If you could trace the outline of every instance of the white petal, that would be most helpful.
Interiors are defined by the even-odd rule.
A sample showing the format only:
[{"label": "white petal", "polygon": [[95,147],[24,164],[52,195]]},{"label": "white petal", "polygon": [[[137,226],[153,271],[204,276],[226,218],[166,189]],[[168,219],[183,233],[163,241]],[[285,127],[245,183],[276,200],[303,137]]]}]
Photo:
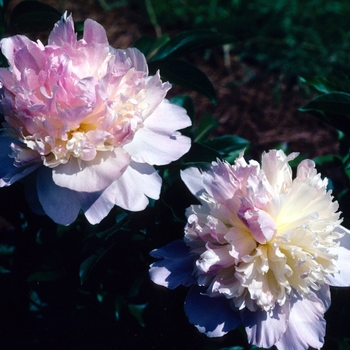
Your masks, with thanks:
[{"label": "white petal", "polygon": [[55,222],[64,225],[70,225],[77,217],[80,210],[80,206],[79,199],[76,192],[56,185],[52,179],[52,169],[43,166],[39,169],[37,177],[37,188],[39,200],[46,214]]},{"label": "white petal", "polygon": [[276,305],[274,309],[270,312],[267,312],[259,308],[256,312],[251,312],[246,308],[241,311],[242,322],[246,330],[249,342],[259,347],[270,348],[279,340],[287,328],[289,312],[289,303],[286,302],[283,306]]},{"label": "white petal", "polygon": [[104,191],[102,195],[107,200],[127,210],[138,211],[145,209],[149,202],[147,196],[153,199],[158,199],[160,192],[162,180],[153,167],[147,164],[139,164],[131,161],[130,165],[120,178],[114,182]]},{"label": "white petal", "polygon": [[188,188],[192,194],[198,198],[204,190],[203,184],[201,180],[202,175],[198,168],[197,168],[191,167],[193,168],[188,168],[182,171],[181,172],[181,178]]},{"label": "white petal", "polygon": [[313,293],[307,298],[298,297],[291,301],[291,308],[289,317],[288,328],[281,339],[275,344],[279,350],[299,350],[308,349],[310,346],[314,348],[319,349],[323,346],[325,333],[326,323],[323,317],[325,309],[322,301],[317,298]]},{"label": "white petal", "polygon": [[130,160],[130,156],[121,148],[117,148],[112,151],[98,152],[96,157],[93,161],[84,162],[72,157],[67,164],[63,164],[54,168],[53,171],[53,179],[56,185],[80,192],[96,192],[104,189],[121,176],[129,164]]},{"label": "white petal", "polygon": [[153,165],[164,165],[178,159],[190,150],[191,142],[190,138],[182,135],[177,131],[192,124],[184,109],[178,106],[171,104],[165,99],[148,118],[144,121],[144,127],[137,131],[132,142],[124,146],[124,149],[131,155],[133,160],[141,163],[146,162]]},{"label": "white petal", "polygon": [[350,231],[345,228],[346,227],[338,226],[335,231],[339,232],[345,235],[339,239],[340,247],[331,248],[330,251],[332,253],[336,253],[338,256],[337,264],[340,269],[340,273],[335,273],[334,276],[330,275],[327,276],[327,283],[333,286],[346,287],[350,286]]}]

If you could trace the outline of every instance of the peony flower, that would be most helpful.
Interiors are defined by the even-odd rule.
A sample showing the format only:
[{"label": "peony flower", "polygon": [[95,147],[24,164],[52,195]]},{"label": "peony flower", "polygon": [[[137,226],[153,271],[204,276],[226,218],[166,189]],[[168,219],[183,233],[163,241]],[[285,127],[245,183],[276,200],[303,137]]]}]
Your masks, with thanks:
[{"label": "peony flower", "polygon": [[117,50],[109,46],[106,33],[102,26],[90,19],[85,21],[83,39],[77,40],[72,17],[65,14],[50,33],[47,46],[19,35],[2,39],[1,48],[9,63],[9,68],[0,68],[0,80],[2,85],[0,107],[5,118],[4,131],[0,138],[0,186],[7,186],[31,174],[28,178],[28,198],[34,211],[45,213],[58,223],[69,224],[75,220],[81,209],[91,224],[99,223],[108,213],[114,205],[133,211],[143,210],[148,204],[148,198],[158,199],[162,180],[152,165],[165,165],[177,159],[190,149],[190,139],[180,134],[177,130],[187,127],[191,122],[184,109],[168,102],[164,97],[171,86],[161,81],[159,75],[149,76],[145,57],[136,49]]},{"label": "peony flower", "polygon": [[150,253],[153,257],[163,259],[151,264],[150,275],[155,283],[172,289],[180,285],[191,286],[185,304],[185,311],[190,322],[210,337],[219,337],[241,324],[245,327],[249,342],[257,346],[268,348],[274,345],[281,349],[296,350],[322,347],[325,331],[324,314],[330,304],[330,286],[350,286],[350,232],[342,226],[339,217],[338,204],[327,189],[327,179],[321,179],[312,160],[303,160],[298,166],[295,179],[288,163],[296,157],[296,152],[286,156],[282,150],[273,150],[262,155],[262,165],[252,159],[248,164],[241,154],[233,166],[221,161],[213,162],[210,168],[202,172],[195,168],[189,168],[182,172],[182,179],[201,204],[191,206],[186,213],[188,219],[183,240],[178,240]]}]

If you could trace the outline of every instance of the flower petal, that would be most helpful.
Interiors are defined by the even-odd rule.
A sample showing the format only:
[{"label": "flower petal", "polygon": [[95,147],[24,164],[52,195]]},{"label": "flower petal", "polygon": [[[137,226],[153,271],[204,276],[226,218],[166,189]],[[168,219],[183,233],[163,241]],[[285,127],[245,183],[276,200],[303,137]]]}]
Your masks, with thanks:
[{"label": "flower petal", "polygon": [[241,311],[242,322],[245,327],[249,343],[250,343],[259,347],[270,348],[280,339],[287,328],[289,312],[289,303],[285,302],[283,306],[276,304],[273,310],[267,312],[260,308],[259,308],[254,313],[246,308]]},{"label": "flower petal", "polygon": [[150,255],[155,258],[164,260],[154,262],[150,268],[150,277],[153,282],[168,288],[173,289],[180,285],[189,286],[195,283],[196,279],[192,276],[193,264],[193,258],[189,253],[189,249],[182,240],[176,240],[161,248],[151,251]]},{"label": "flower petal", "polygon": [[325,333],[326,323],[323,316],[325,311],[323,303],[315,294],[311,293],[306,299],[299,296],[296,297],[291,300],[291,309],[289,317],[288,328],[281,339],[275,344],[279,350],[299,350],[308,349],[310,346],[314,348],[319,349],[323,346]]},{"label": "flower petal", "polygon": [[192,167],[193,168],[188,168],[180,172],[181,178],[182,180],[193,195],[197,198],[205,191],[203,187],[203,184],[201,180],[201,173],[198,168]]},{"label": "flower petal", "polygon": [[114,203],[110,201],[103,195],[103,191],[98,192],[89,193],[85,192],[78,192],[78,196],[81,207],[84,212],[85,216],[91,225],[98,224],[101,220],[105,218],[113,207]]},{"label": "flower petal", "polygon": [[185,300],[185,311],[190,323],[194,324],[199,331],[206,334],[209,337],[219,337],[236,328],[241,322],[239,314],[231,309],[229,300],[222,296],[216,297],[211,297],[204,295],[205,289],[196,286],[192,286]]},{"label": "flower petal", "polygon": [[56,23],[48,38],[48,45],[53,45],[62,46],[66,44],[69,44],[73,46],[76,42],[77,40],[76,35],[74,31],[74,24],[73,19],[71,15],[67,17],[67,12],[65,12],[61,18],[61,20]]},{"label": "flower petal", "polygon": [[340,245],[339,247],[331,248],[330,251],[332,252],[334,251],[338,256],[337,264],[340,269],[340,272],[333,275],[327,275],[327,283],[333,286],[342,287],[346,287],[350,286],[350,231],[343,226],[339,226],[334,230],[345,235],[339,239]]},{"label": "flower petal", "polygon": [[167,101],[163,101],[147,120],[145,120],[144,127],[137,131],[132,142],[123,147],[131,156],[134,161],[142,163],[145,162],[154,165],[164,165],[178,159],[190,149],[191,143],[191,139],[174,131],[189,126],[191,122],[184,109],[178,106],[171,104]]},{"label": "flower petal", "polygon": [[149,201],[147,196],[153,199],[158,199],[159,197],[162,181],[160,177],[153,167],[147,164],[140,164],[132,161],[129,166],[121,176],[115,181],[103,192],[102,196],[111,202],[127,210],[138,211],[145,209]]},{"label": "flower petal", "polygon": [[38,170],[37,182],[38,198],[46,214],[54,221],[59,224],[68,225],[72,223],[78,216],[80,208],[78,193],[67,188],[57,186],[52,179],[52,169],[43,166]]},{"label": "flower petal", "polygon": [[10,155],[12,152],[10,144],[16,140],[4,136],[0,136],[0,187],[8,186],[26,176],[34,171],[41,165],[40,162],[31,163],[25,166],[18,167],[14,166],[14,159]]},{"label": "flower petal", "polygon": [[98,152],[94,160],[86,162],[73,157],[65,164],[60,165],[52,169],[53,179],[56,185],[80,192],[96,192],[104,189],[110,185],[114,181],[121,176],[129,164],[130,160],[130,156],[121,148],[117,148],[112,151]]}]

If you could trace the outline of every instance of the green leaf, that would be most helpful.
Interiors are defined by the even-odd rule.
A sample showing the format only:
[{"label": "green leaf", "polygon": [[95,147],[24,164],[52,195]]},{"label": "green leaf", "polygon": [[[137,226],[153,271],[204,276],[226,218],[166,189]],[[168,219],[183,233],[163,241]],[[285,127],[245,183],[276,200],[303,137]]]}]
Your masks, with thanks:
[{"label": "green leaf", "polygon": [[62,276],[56,272],[52,271],[49,271],[45,272],[36,272],[30,275],[27,279],[28,282],[35,281],[41,282],[52,281],[61,278]]},{"label": "green leaf", "polygon": [[201,142],[207,139],[211,132],[218,127],[219,123],[218,121],[213,115],[209,114],[205,114],[200,120],[196,128],[195,132],[196,136],[194,141],[197,142]]},{"label": "green leaf", "polygon": [[200,29],[196,29],[188,31],[184,31],[178,34],[169,40],[166,44],[159,48],[156,54],[153,56],[152,61],[171,57],[178,56],[191,52],[206,49],[215,46],[233,42],[233,37],[227,35],[223,35],[213,31]]},{"label": "green leaf", "polygon": [[182,159],[183,163],[187,166],[199,166],[204,165],[205,167],[209,163],[216,160],[217,158],[221,158],[221,154],[215,150],[211,148],[200,143],[194,142],[193,141],[191,148],[188,153],[184,155]]},{"label": "green leaf", "polygon": [[317,97],[299,109],[302,112],[307,112],[315,116],[347,134],[350,134],[350,94],[342,92],[332,92]]},{"label": "green leaf", "polygon": [[330,154],[326,154],[328,155],[324,155],[313,158],[313,160],[317,166],[324,167],[325,167],[329,169],[342,166],[342,161],[339,156]]},{"label": "green leaf", "polygon": [[350,93],[350,82],[349,77],[342,73],[338,73],[337,76],[333,76],[329,78],[320,77],[316,77],[309,79],[300,78],[300,81],[310,86],[314,90],[319,93],[325,94],[337,91],[345,92],[346,93]]},{"label": "green leaf", "polygon": [[103,10],[106,11],[112,10],[117,8],[122,7],[128,4],[130,2],[127,0],[118,0],[114,1],[104,0],[98,0],[99,3]]},{"label": "green leaf", "polygon": [[336,90],[335,85],[325,78],[321,77],[315,77],[311,79],[307,80],[301,77],[300,76],[300,81],[308,85],[313,88],[316,92],[321,93],[323,94],[332,92]]},{"label": "green leaf", "polygon": [[147,36],[143,36],[138,39],[134,42],[133,46],[138,49],[146,56],[147,60],[149,60],[156,53],[158,49],[170,40],[169,35],[165,34],[158,38]]},{"label": "green leaf", "polygon": [[142,317],[142,312],[148,304],[149,303],[145,303],[145,304],[138,305],[134,304],[129,304],[128,307],[130,312],[137,320],[142,327],[145,327],[145,324]]},{"label": "green leaf", "polygon": [[9,27],[14,29],[20,33],[29,33],[33,32],[51,30],[55,23],[61,18],[62,14],[58,10],[51,6],[41,2],[28,0],[20,2],[13,10],[10,18]]},{"label": "green leaf", "polygon": [[116,241],[112,242],[107,246],[104,246],[99,249],[93,254],[86,259],[80,264],[79,273],[80,281],[82,285],[85,281],[86,281],[90,274],[93,269],[102,257],[113,247],[116,242]]},{"label": "green leaf", "polygon": [[150,61],[149,66],[150,74],[154,74],[159,69],[163,80],[167,80],[171,83],[178,85],[197,92],[207,97],[214,103],[217,101],[215,88],[205,73],[195,66],[185,61],[178,59],[168,58],[155,61]]},{"label": "green leaf", "polygon": [[239,153],[243,151],[250,145],[249,141],[245,139],[235,135],[226,135],[210,139],[204,142],[205,145],[219,152],[222,156],[224,158],[230,163],[231,163],[238,157]]}]

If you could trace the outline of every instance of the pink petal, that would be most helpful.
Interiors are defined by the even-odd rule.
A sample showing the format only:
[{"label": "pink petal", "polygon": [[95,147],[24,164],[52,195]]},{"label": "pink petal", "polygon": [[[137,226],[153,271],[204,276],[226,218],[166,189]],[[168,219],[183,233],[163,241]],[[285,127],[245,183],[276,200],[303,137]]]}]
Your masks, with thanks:
[{"label": "pink petal", "polygon": [[[132,67],[134,67],[137,71],[144,72],[148,75],[148,67],[147,62],[144,55],[137,49],[135,48],[128,48],[123,52],[125,52],[125,56],[129,58],[132,62]],[[112,49],[116,51],[118,50]]]},{"label": "pink petal", "polygon": [[14,166],[14,159],[10,155],[12,151],[10,146],[12,142],[15,142],[16,140],[9,137],[1,136],[0,137],[0,187],[8,186],[21,179],[36,170],[41,164],[40,160],[32,162],[25,166]]},{"label": "pink petal", "polygon": [[323,316],[325,311],[323,303],[315,294],[311,293],[307,298],[298,297],[291,300],[291,309],[289,317],[288,328],[279,341],[275,344],[279,350],[299,350],[308,349],[310,346],[314,348],[319,349],[323,346],[325,333],[326,323]]},{"label": "pink petal", "polygon": [[[143,117],[149,117],[158,108],[160,104],[162,104],[166,101],[164,99],[168,90],[170,90],[171,86],[168,82],[162,83],[158,71],[155,76],[150,76],[147,81],[146,98],[148,106],[143,112]],[[168,115],[163,115],[163,119],[166,116]],[[176,106],[180,109],[182,107]],[[177,130],[178,129],[172,129]]]},{"label": "pink petal", "polygon": [[252,208],[246,201],[242,201],[242,204],[237,214],[240,219],[246,226],[250,231],[253,236],[258,243],[264,244],[272,239],[274,235],[277,231],[277,227],[275,222],[268,213],[262,210],[256,208]]},{"label": "pink petal", "polygon": [[53,180],[58,186],[65,187],[78,192],[96,192],[105,189],[114,181],[119,178],[128,166],[130,161],[130,157],[122,148],[117,148],[113,151],[97,152],[96,158],[91,161],[85,162],[72,157],[71,158],[68,163],[57,166],[53,170]]},{"label": "pink petal", "polygon": [[48,38],[48,45],[65,46],[63,45],[68,44],[74,46],[77,41],[75,32],[74,31],[74,23],[71,15],[67,16],[67,12],[65,12],[61,18],[61,20],[56,23]]},{"label": "pink petal", "polygon": [[106,32],[102,25],[88,18],[84,23],[84,33],[83,40],[79,41],[78,45],[80,49],[84,51],[88,60],[92,72],[97,71],[105,60],[109,52],[109,45],[107,37]]}]

